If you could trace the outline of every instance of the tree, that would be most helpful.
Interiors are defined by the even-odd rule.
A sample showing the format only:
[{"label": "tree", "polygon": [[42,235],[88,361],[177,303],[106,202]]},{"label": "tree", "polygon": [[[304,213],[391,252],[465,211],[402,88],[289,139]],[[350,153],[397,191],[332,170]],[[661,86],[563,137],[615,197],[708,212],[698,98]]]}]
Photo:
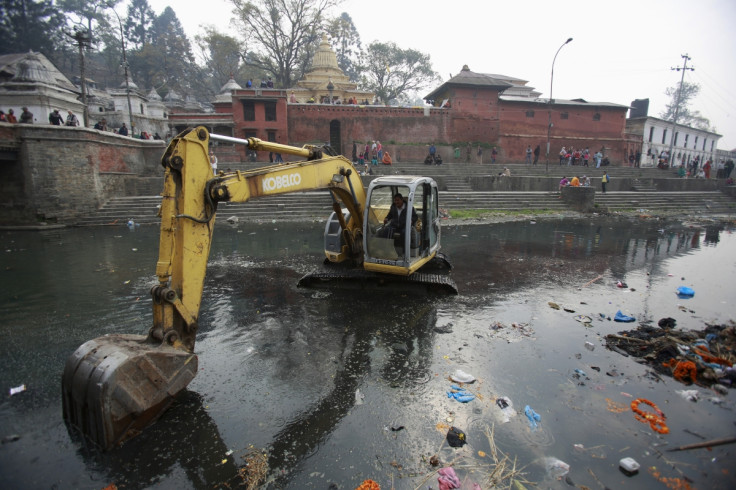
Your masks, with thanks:
[{"label": "tree", "polygon": [[194,64],[194,59],[191,49],[191,45],[175,13],[171,7],[166,7],[162,14],[154,18],[145,36],[148,40],[139,49],[134,51],[129,55],[131,68],[135,74],[137,83],[143,87],[164,86],[173,87],[185,93],[189,92],[190,83],[195,75]]},{"label": "tree", "polygon": [[72,23],[84,28],[90,32],[94,33],[94,23],[100,24],[106,22],[105,11],[108,8],[113,8],[121,0],[57,0],[57,5],[66,13],[77,17],[77,19],[72,19]]},{"label": "tree", "polygon": [[126,38],[133,46],[133,48],[138,49],[151,40],[151,30],[155,15],[147,0],[132,0],[128,7],[127,16],[124,26]]},{"label": "tree", "polygon": [[340,16],[330,21],[328,28],[331,38],[332,45],[335,50],[337,59],[338,65],[351,81],[358,82],[360,78],[359,69],[359,62],[362,52],[360,36],[349,14],[344,11]]},{"label": "tree", "polygon": [[62,13],[55,8],[51,0],[0,0],[0,54],[19,53],[31,50],[40,52],[50,57],[63,42],[62,28],[65,24],[65,19]]},{"label": "tree", "polygon": [[387,103],[395,99],[402,100],[409,96],[409,93],[426,87],[438,79],[438,74],[431,69],[430,56],[412,49],[401,49],[394,43],[387,43],[373,42],[368,46],[361,69],[361,85],[363,89],[374,92],[383,103]]},{"label": "tree", "polygon": [[199,54],[207,71],[212,79],[210,89],[213,95],[228,81],[231,76],[238,80],[244,80],[245,76],[242,72],[244,61],[242,54],[243,49],[239,42],[233,37],[218,31],[215,27],[207,26],[204,30],[204,34],[195,36],[195,42],[199,49]]},{"label": "tree", "polygon": [[288,88],[301,77],[318,44],[319,34],[325,22],[326,11],[338,4],[342,0],[230,0],[234,6],[237,17],[234,21],[242,34],[250,51],[246,59],[247,64],[272,74],[278,86]]},{"label": "tree", "polygon": [[[700,91],[700,85],[683,81],[681,86],[671,87],[666,89],[665,94],[671,98],[664,111],[660,113],[660,118],[671,122],[704,130],[711,130],[710,121],[701,115],[699,111],[689,109],[689,104],[696,98]],[[675,121],[675,112],[677,112],[677,121]],[[679,98],[679,110],[677,110],[678,102]]]}]

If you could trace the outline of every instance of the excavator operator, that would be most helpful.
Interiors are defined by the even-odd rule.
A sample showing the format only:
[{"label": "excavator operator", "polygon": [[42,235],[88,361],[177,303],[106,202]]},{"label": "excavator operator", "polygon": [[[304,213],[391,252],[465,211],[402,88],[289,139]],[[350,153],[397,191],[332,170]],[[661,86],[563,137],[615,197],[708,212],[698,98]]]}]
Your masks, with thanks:
[{"label": "excavator operator", "polygon": [[[406,202],[401,193],[396,193],[393,198],[393,203],[384,221],[383,236],[385,238],[392,238],[396,232],[401,233],[406,219]],[[415,210],[412,206],[411,213],[412,211],[411,222],[412,228],[415,226],[418,218]]]}]

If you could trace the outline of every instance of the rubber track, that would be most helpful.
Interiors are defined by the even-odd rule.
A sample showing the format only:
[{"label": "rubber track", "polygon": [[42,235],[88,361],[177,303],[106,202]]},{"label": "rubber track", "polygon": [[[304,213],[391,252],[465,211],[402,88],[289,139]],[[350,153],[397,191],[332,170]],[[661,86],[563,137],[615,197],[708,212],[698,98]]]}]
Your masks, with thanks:
[{"label": "rubber track", "polygon": [[353,270],[313,272],[304,276],[298,281],[298,287],[315,287],[326,285],[340,286],[340,283],[351,283],[355,286],[368,288],[373,287],[401,287],[426,286],[428,290],[452,294],[458,294],[457,286],[453,280],[447,275],[417,272],[409,276],[398,276],[386,274],[380,274],[360,269]]}]

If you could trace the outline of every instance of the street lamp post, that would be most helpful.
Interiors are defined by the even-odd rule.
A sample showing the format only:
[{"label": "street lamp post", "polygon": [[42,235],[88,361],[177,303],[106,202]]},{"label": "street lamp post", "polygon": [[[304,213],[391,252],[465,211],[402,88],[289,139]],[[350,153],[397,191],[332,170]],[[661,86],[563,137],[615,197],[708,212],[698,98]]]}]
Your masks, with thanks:
[{"label": "street lamp post", "polygon": [[553,86],[554,66],[557,56],[562,48],[573,40],[573,38],[568,38],[558,49],[553,59],[551,72],[550,83],[550,94],[548,104],[548,127],[547,131],[546,154],[546,162],[545,171],[548,172],[550,149],[550,142],[552,123],[552,119],[551,112],[553,100],[552,96],[553,94]]},{"label": "street lamp post", "polygon": [[124,38],[124,34],[122,22],[119,16],[111,4],[107,6],[110,8],[115,15],[118,20],[120,28],[121,37],[122,53],[123,58],[122,65],[124,69],[126,95],[129,114],[129,130],[132,136],[133,127],[132,112],[132,107],[130,98],[129,77],[128,66],[126,54],[126,50]]}]

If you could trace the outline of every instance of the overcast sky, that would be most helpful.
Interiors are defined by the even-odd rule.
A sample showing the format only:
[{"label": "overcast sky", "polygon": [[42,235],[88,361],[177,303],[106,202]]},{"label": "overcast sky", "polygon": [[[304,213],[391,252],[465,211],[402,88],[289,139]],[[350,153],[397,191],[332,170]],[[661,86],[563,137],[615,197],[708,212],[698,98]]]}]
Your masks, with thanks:
[{"label": "overcast sky", "polygon": [[[413,48],[430,55],[433,67],[444,80],[457,74],[465,63],[474,72],[502,74],[526,80],[545,97],[549,97],[551,65],[556,51],[568,37],[574,40],[561,50],[555,63],[553,94],[555,98],[574,98],[627,105],[637,98],[650,98],[650,116],[658,117],[669,100],[664,91],[679,84],[682,72],[670,69],[682,66],[682,54],[689,54],[694,71],[687,71],[684,80],[700,84],[701,93],[690,107],[701,112],[723,136],[718,144],[721,149],[736,149],[736,96],[727,88],[736,82],[736,0],[621,0],[606,2],[598,0],[527,0],[523,2],[500,2],[492,0],[465,0],[461,2],[442,0],[346,0],[333,13],[349,12],[365,46],[373,41],[393,41],[403,48]],[[157,15],[168,5],[172,6],[191,40],[204,23],[227,31],[231,18],[231,4],[226,0],[208,0],[205,8],[193,4],[169,0],[148,0]],[[427,95],[434,86],[419,95]]]}]

